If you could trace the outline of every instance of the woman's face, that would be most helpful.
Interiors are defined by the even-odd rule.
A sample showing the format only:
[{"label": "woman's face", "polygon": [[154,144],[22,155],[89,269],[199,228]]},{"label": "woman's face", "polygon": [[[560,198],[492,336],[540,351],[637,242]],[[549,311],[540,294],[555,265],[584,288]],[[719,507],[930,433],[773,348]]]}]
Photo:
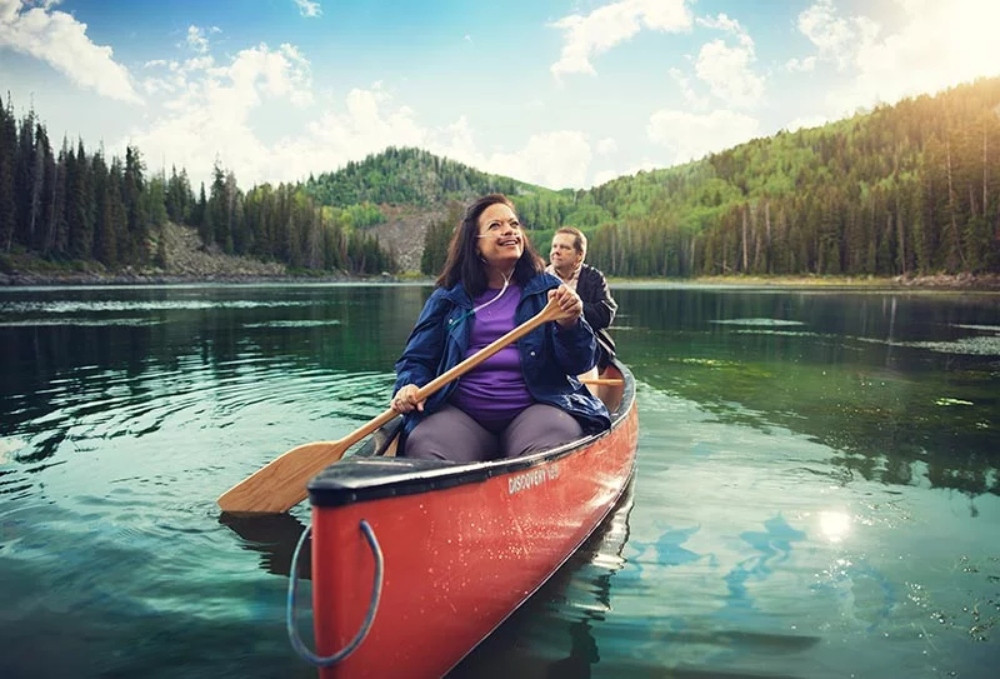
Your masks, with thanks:
[{"label": "woman's face", "polygon": [[583,255],[576,250],[574,246],[575,237],[571,234],[563,233],[556,233],[553,238],[550,253],[550,262],[555,269],[568,273],[573,271],[583,261]]},{"label": "woman's face", "polygon": [[524,238],[520,223],[514,211],[505,204],[495,203],[486,208],[478,218],[478,251],[489,266],[507,273],[522,255],[524,248]]}]

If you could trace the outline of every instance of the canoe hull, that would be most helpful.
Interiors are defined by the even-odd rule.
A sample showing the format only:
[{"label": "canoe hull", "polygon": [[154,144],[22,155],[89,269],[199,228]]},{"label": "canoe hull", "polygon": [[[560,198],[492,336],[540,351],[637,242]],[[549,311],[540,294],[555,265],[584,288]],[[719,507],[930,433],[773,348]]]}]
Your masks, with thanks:
[{"label": "canoe hull", "polygon": [[578,447],[518,460],[519,465],[485,463],[478,474],[453,476],[454,466],[433,474],[432,489],[394,496],[389,488],[386,497],[326,506],[314,502],[312,559],[314,624],[318,654],[331,655],[348,644],[361,627],[371,599],[375,559],[359,527],[362,519],[370,525],[384,555],[384,580],[378,609],[367,637],[348,658],[320,672],[323,677],[431,677],[444,675],[531,595],[579,547],[612,508],[632,475],[638,436],[638,419],[633,394],[610,431]]}]

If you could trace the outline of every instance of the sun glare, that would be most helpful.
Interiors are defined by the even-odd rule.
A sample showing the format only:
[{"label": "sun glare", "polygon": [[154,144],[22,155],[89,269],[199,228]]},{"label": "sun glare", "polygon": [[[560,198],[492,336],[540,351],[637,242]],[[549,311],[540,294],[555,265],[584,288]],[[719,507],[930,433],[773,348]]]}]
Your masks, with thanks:
[{"label": "sun glare", "polygon": [[851,525],[851,519],[849,515],[843,512],[835,511],[824,511],[819,514],[820,529],[825,538],[831,542],[839,542],[843,540],[850,531]]}]

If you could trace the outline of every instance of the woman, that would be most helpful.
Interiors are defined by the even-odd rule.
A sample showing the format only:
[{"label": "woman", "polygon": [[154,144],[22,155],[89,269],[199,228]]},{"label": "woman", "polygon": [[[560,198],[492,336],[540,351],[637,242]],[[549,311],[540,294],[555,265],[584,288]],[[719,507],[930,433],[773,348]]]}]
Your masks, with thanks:
[{"label": "woman", "polygon": [[[403,354],[396,364],[397,379],[392,409],[404,414],[404,456],[467,462],[518,456],[552,447],[610,427],[610,417],[604,405],[573,377],[595,365],[596,345],[593,331],[582,317],[582,302],[575,292],[544,271],[544,261],[532,250],[511,202],[502,194],[490,194],[472,203],[452,238],[445,266],[414,327]],[[428,382],[542,310],[552,297],[569,316],[539,327],[423,401],[416,401],[417,390]]]}]

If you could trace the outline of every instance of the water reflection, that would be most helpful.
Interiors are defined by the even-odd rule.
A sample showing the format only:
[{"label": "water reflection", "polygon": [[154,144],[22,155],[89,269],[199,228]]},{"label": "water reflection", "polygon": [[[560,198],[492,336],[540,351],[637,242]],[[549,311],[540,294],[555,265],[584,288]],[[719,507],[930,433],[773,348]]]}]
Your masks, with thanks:
[{"label": "water reflection", "polygon": [[835,450],[834,464],[843,470],[846,481],[854,476],[883,483],[910,485],[928,481],[935,487],[951,488],[973,496],[985,493],[1000,494],[1000,390],[996,387],[1000,368],[1000,297],[897,295],[858,293],[698,290],[654,292],[627,288],[615,292],[630,328],[617,334],[633,369],[654,387],[698,403],[725,423],[768,431],[777,427],[800,433]]},{"label": "water reflection", "polygon": [[[288,577],[291,572],[291,563],[295,548],[305,527],[298,519],[287,513],[268,515],[237,515],[222,512],[219,518],[219,523],[228,527],[242,539],[242,548],[260,554],[260,565],[263,570],[271,574]],[[307,540],[303,546],[299,561],[298,579],[311,580],[311,540]]]},{"label": "water reflection", "polygon": [[0,442],[19,442],[0,445],[0,463],[21,463],[15,488],[24,488],[23,474],[36,470],[39,462],[65,459],[116,437],[135,439],[153,436],[166,429],[194,428],[230,426],[254,409],[269,410],[263,423],[279,418],[283,405],[308,403],[304,415],[319,419],[331,412],[347,418],[366,419],[380,411],[392,379],[391,367],[427,291],[420,287],[311,287],[231,287],[38,290],[4,290],[0,300],[0,398],[5,406],[0,424]]}]

